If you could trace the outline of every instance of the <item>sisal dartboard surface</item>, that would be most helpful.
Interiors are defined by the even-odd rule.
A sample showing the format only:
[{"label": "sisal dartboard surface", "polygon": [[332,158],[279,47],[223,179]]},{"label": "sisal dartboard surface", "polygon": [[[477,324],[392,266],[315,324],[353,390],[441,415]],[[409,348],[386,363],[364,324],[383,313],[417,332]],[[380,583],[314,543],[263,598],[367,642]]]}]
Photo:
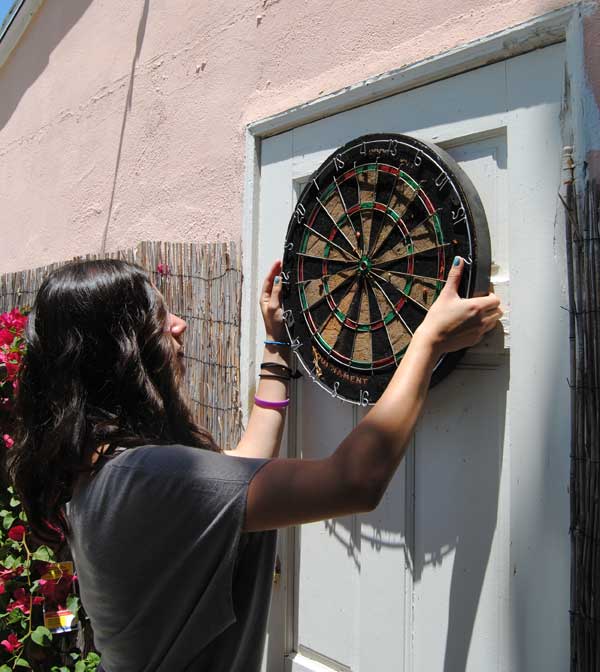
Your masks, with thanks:
[{"label": "sisal dartboard surface", "polygon": [[[303,191],[288,225],[283,260],[283,304],[288,334],[301,367],[328,392],[347,401],[364,405],[375,403],[391,379],[416,330],[442,290],[455,254],[467,259],[459,292],[466,297],[488,294],[490,267],[490,240],[483,206],[470,180],[454,160],[439,147],[398,133],[361,136],[338,149],[317,169]],[[432,385],[442,379],[455,365],[462,353],[452,353],[441,358],[435,369]]]}]

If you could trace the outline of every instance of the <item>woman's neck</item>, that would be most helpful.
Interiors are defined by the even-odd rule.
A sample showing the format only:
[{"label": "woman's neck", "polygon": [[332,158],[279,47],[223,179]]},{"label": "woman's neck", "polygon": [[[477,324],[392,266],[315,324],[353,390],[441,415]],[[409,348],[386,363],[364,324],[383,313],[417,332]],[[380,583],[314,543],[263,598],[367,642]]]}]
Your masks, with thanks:
[{"label": "woman's neck", "polygon": [[92,465],[96,463],[100,456],[100,454],[105,452],[109,445],[110,444],[104,444],[95,449],[96,450],[92,453],[91,460]]}]

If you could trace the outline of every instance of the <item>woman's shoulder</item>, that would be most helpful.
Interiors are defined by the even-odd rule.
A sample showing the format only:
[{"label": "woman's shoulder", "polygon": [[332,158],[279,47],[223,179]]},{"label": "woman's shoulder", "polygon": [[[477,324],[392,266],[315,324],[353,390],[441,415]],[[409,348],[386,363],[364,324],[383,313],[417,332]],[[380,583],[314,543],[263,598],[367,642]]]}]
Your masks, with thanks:
[{"label": "woman's shoulder", "polygon": [[166,445],[149,444],[130,448],[123,449],[113,456],[106,466],[112,468],[134,469],[149,475],[158,475],[164,477],[170,475],[185,479],[203,479],[248,482],[256,471],[268,460],[257,458],[245,458],[230,456],[224,453],[182,444],[170,444]]}]

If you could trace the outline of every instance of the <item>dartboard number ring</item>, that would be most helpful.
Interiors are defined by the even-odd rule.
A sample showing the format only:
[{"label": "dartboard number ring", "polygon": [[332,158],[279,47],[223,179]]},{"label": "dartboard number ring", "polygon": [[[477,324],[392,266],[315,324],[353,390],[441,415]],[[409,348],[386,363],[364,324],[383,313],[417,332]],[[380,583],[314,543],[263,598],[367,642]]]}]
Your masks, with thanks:
[{"label": "dartboard number ring", "polygon": [[[396,134],[378,134],[359,137],[334,152],[311,176],[292,214],[285,239],[282,272],[284,280],[282,298],[286,328],[300,367],[318,384],[339,399],[363,406],[374,404],[385,389],[405,353],[413,335],[444,287],[454,256],[461,255],[466,261],[459,294],[466,297],[486,294],[489,286],[490,242],[484,209],[475,188],[459,165],[441,148],[413,137]],[[462,353],[452,353],[439,359],[431,383],[436,384],[454,368]]]}]

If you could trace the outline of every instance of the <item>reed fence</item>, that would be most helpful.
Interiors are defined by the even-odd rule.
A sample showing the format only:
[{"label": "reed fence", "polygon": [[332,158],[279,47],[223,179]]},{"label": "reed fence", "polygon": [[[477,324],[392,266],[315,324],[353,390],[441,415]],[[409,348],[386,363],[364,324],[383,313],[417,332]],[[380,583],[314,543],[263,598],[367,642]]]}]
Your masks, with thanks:
[{"label": "reed fence", "polygon": [[592,182],[579,194],[575,183],[571,179],[568,183],[565,205],[567,213],[567,249],[571,350],[571,414],[572,418],[570,492],[571,508],[570,523],[571,545],[571,672],[588,672],[600,670],[600,405],[599,401],[600,363],[600,185]]},{"label": "reed fence", "polygon": [[[135,248],[100,254],[91,254],[72,258],[76,260],[106,258],[119,258],[134,262],[146,269],[165,298],[170,310],[185,319],[188,324],[185,339],[185,390],[194,411],[195,420],[209,430],[219,445],[226,449],[234,447],[239,441],[243,430],[240,397],[240,315],[242,283],[241,254],[235,242],[202,244],[144,241]],[[0,312],[33,304],[37,290],[48,273],[71,260],[65,260],[36,268],[0,275]]]}]

